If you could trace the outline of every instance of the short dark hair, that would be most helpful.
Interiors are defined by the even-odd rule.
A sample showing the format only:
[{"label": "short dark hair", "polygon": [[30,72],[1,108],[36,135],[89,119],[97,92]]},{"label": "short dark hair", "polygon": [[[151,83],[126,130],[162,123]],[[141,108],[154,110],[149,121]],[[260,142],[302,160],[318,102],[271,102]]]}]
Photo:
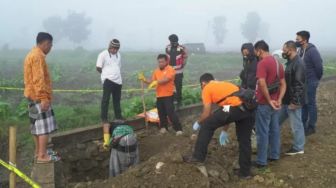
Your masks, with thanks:
[{"label": "short dark hair", "polygon": [[157,59],[165,59],[167,61],[168,60],[168,56],[165,54],[159,54],[157,57]]},{"label": "short dark hair", "polygon": [[205,74],[201,75],[200,79],[200,83],[205,82],[209,82],[213,80],[214,80],[214,76],[210,73],[203,73]]},{"label": "short dark hair", "polygon": [[269,52],[269,47],[267,43],[263,40],[259,40],[261,41],[257,41],[254,46],[255,50],[262,50],[268,52]]},{"label": "short dark hair", "polygon": [[178,42],[178,36],[175,34],[171,34],[168,38],[170,42]]},{"label": "short dark hair", "polygon": [[310,33],[308,31],[302,30],[304,31],[300,31],[295,34],[299,36],[301,36],[304,40],[308,40],[306,41],[308,42],[310,38]]},{"label": "short dark hair", "polygon": [[53,39],[53,38],[51,34],[44,32],[39,32],[36,38],[36,43],[39,44],[47,40],[51,41],[52,43]]},{"label": "short dark hair", "polygon": [[296,51],[297,47],[296,48],[296,43],[292,40],[288,41],[284,44],[287,48],[288,48],[292,49]]}]

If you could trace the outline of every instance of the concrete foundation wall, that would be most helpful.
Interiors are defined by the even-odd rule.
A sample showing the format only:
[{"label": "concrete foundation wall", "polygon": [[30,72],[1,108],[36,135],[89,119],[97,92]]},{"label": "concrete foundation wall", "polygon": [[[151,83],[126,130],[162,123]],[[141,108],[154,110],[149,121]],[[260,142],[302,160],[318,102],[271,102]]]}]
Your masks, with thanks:
[{"label": "concrete foundation wall", "polygon": [[[58,151],[62,157],[61,165],[57,165],[54,170],[58,177],[63,177],[66,179],[60,178],[63,180],[57,179],[55,180],[64,186],[64,182],[77,182],[90,181],[98,179],[106,179],[108,175],[109,152],[103,150],[101,146],[102,136],[102,129],[101,125],[96,125],[92,126],[86,127],[58,133],[51,137],[51,143],[54,150]],[[201,113],[202,107],[201,103],[181,108],[177,112],[181,122],[189,122]],[[145,128],[144,123],[144,118],[136,118],[128,121],[129,125],[133,126],[136,131],[139,131]]]}]

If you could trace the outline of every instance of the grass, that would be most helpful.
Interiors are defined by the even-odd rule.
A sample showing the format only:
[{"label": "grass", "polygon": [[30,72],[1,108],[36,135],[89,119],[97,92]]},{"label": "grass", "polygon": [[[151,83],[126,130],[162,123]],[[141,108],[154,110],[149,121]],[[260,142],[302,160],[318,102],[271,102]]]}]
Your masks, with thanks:
[{"label": "grass", "polygon": [[[95,65],[97,56],[100,51],[70,50],[55,50],[50,53],[47,58],[48,65],[52,76],[54,89],[101,89],[100,76],[95,69]],[[54,93],[54,108],[60,131],[96,124],[100,122],[100,108],[101,92],[89,93],[73,93]],[[184,76],[184,83],[185,85],[198,83],[198,79],[201,74],[207,72],[213,73],[217,79],[222,80],[232,78],[236,78],[242,67],[241,57],[239,53],[212,53],[203,55],[190,54]],[[26,109],[27,105],[26,101],[23,97],[22,91],[8,91],[0,90],[0,136],[5,134],[6,130],[9,125],[18,125],[23,133],[18,136],[22,145],[30,144],[29,127]],[[123,89],[140,88],[140,84],[137,80],[137,73],[143,70],[148,78],[151,74],[152,70],[157,67],[156,60],[157,53],[153,52],[128,52],[122,54],[122,67]],[[23,88],[23,61],[26,55],[29,50],[8,50],[6,51],[0,51],[0,86],[16,87]],[[122,92],[122,108],[124,117],[132,117],[142,112],[142,106],[141,93],[137,92]],[[196,88],[185,88],[183,93],[184,97],[183,104],[186,105],[192,104],[200,101],[200,90],[197,86]],[[336,56],[330,54],[323,56],[325,68],[325,76],[330,75],[336,75]],[[155,106],[155,94],[149,91],[146,95],[146,106],[149,109]],[[113,116],[112,104],[110,110],[110,115]]]}]

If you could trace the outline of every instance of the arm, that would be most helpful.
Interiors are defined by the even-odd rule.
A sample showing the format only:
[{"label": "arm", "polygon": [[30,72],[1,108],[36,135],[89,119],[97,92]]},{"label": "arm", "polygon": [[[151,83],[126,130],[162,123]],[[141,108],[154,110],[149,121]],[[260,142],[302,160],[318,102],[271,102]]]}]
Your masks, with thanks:
[{"label": "arm", "polygon": [[272,106],[272,108],[277,110],[279,109],[278,102],[271,99],[270,95],[269,94],[267,84],[264,78],[259,78],[258,81],[258,87],[260,87],[262,93],[268,103],[268,104]]},{"label": "arm", "polygon": [[317,49],[314,49],[311,54],[311,56],[313,63],[315,70],[314,68],[317,78],[320,80],[322,78],[323,74],[323,66],[322,62],[323,62],[319,52],[318,53]]},{"label": "arm", "polygon": [[298,63],[297,63],[294,69],[295,73],[294,79],[293,82],[293,97],[290,101],[291,104],[298,105],[302,105],[301,102],[301,100],[304,95],[305,76],[305,74],[304,65],[300,62]]},{"label": "arm", "polygon": [[284,73],[284,69],[282,65],[283,64],[280,64],[279,69],[280,86],[279,91],[279,97],[277,103],[278,108],[281,108],[282,102],[282,100],[285,94],[286,90],[286,83]]},{"label": "arm", "polygon": [[97,72],[101,74],[102,73],[103,63],[104,65],[102,54],[99,54],[97,60],[96,64],[96,68]]},{"label": "arm", "polygon": [[199,119],[198,120],[199,123],[202,123],[206,118],[210,116],[211,112],[211,104],[204,104],[203,107],[203,111]]},{"label": "arm", "polygon": [[182,53],[183,61],[183,68],[187,63],[188,55],[187,48],[183,46],[183,55]]},{"label": "arm", "polygon": [[50,94],[47,88],[49,83],[47,83],[45,75],[48,74],[45,66],[45,62],[44,59],[38,58],[34,64],[33,62],[33,66],[32,68],[33,72],[33,76],[32,77],[34,85],[36,85],[36,94],[37,98],[41,101],[42,109],[42,111],[47,111],[49,107],[50,103],[48,96],[50,95]]}]

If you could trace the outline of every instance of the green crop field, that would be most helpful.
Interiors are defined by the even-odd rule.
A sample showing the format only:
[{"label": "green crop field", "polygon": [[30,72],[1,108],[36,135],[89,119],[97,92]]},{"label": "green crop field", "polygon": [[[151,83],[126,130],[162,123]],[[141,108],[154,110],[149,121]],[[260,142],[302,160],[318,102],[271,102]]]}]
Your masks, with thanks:
[{"label": "green crop field", "polygon": [[[100,76],[95,69],[96,59],[99,51],[89,51],[79,49],[75,50],[53,50],[47,58],[49,69],[52,75],[53,83],[53,88],[57,90],[101,90]],[[54,100],[53,104],[55,111],[58,124],[61,131],[100,123],[100,103],[102,92],[98,91],[91,92],[87,91],[82,92],[66,91],[61,92],[54,92]],[[122,68],[123,84],[122,103],[122,109],[124,117],[133,117],[137,114],[142,112],[142,108],[141,91],[132,89],[141,89],[140,83],[137,79],[137,72],[144,71],[146,76],[150,76],[152,71],[156,66],[156,57],[159,52],[126,52],[122,54]],[[202,55],[194,54],[189,54],[188,62],[185,73],[184,80],[184,85],[198,84],[199,76],[203,73],[208,72],[213,73],[218,80],[237,78],[242,66],[242,59],[239,53],[210,53]],[[29,132],[29,125],[27,115],[27,104],[23,96],[23,90],[8,90],[0,89],[0,135],[6,133],[8,125],[17,125],[21,131],[19,135],[20,143],[24,144],[31,143]],[[0,87],[17,88],[23,88],[23,61],[28,50],[7,50],[5,51],[0,51]],[[184,87],[183,105],[186,105],[200,102],[200,87]],[[325,75],[336,75],[336,56],[331,53],[323,54],[325,69]],[[153,91],[148,91],[145,95],[147,108],[152,108],[155,104],[155,95]],[[112,105],[111,104],[109,114],[112,119],[113,115]]]}]

